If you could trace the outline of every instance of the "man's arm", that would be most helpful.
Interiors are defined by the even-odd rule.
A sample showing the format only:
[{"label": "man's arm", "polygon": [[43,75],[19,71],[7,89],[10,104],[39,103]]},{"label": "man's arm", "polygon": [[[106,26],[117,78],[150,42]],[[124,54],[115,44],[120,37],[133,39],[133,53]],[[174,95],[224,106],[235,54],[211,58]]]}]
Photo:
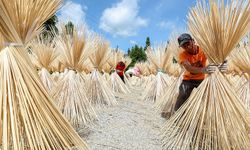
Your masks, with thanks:
[{"label": "man's arm", "polygon": [[208,73],[207,70],[207,68],[205,67],[195,67],[190,64],[190,61],[189,63],[186,59],[182,64],[187,71],[195,74],[200,73]]}]

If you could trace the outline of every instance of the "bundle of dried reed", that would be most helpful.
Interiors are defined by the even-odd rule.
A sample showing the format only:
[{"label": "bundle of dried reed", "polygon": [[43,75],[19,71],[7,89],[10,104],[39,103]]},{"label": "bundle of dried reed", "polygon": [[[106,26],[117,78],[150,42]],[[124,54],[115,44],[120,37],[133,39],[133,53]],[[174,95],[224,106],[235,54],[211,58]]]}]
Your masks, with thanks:
[{"label": "bundle of dried reed", "polygon": [[1,117],[0,140],[1,142],[0,147],[5,150],[10,149],[40,149],[44,150],[49,149],[70,149],[74,148],[84,150],[88,149],[86,144],[78,135],[66,120],[60,113],[53,104],[52,100],[42,84],[28,57],[24,45],[38,35],[42,29],[41,26],[47,19],[55,13],[61,2],[60,0],[38,0],[34,1],[20,0],[0,0],[0,31],[4,38],[8,46],[1,50],[0,55],[0,68],[1,72],[0,85],[1,93],[0,91],[1,102],[0,107]]},{"label": "bundle of dried reed", "polygon": [[99,72],[99,71],[96,70],[92,72],[90,78],[87,82],[87,95],[91,103],[94,104],[103,106],[104,105],[116,105],[117,103],[117,102],[108,84],[102,77]]},{"label": "bundle of dried reed", "polygon": [[[207,150],[222,149],[248,149],[250,145],[250,139],[249,134],[250,124],[249,114],[236,94],[221,72],[218,71],[208,76],[200,85],[196,90],[194,90],[186,102],[167,122],[164,128],[164,149],[183,149],[187,150],[192,149],[202,149]],[[205,0],[197,3],[196,7],[192,8],[189,17],[189,29],[199,44],[203,49],[210,61],[215,64],[222,64],[229,53],[230,53],[247,31],[250,24],[250,1],[239,0],[237,1],[230,1],[228,5],[224,5],[224,0],[210,0],[208,5]]]},{"label": "bundle of dried reed", "polygon": [[96,35],[96,40],[94,49],[96,49],[95,53],[92,54],[89,58],[93,65],[95,66],[94,71],[91,72],[90,80],[88,81],[86,86],[87,88],[87,95],[89,99],[92,104],[105,105],[114,105],[117,103],[115,97],[107,83],[100,75],[99,71],[101,71],[103,66],[109,58],[111,54],[111,51],[110,51],[108,42],[104,41],[101,37],[97,36]]},{"label": "bundle of dried reed", "polygon": [[[250,106],[250,48],[249,41],[247,44],[235,49],[232,53],[231,55],[234,66],[236,66],[242,72],[240,73],[244,73],[244,76],[246,80],[244,80],[244,78],[240,80],[236,80],[238,81],[234,83],[237,83],[236,90],[239,96],[242,100],[246,108],[249,110]],[[249,40],[250,38],[248,38],[248,42]]]},{"label": "bundle of dried reed", "polygon": [[168,87],[168,89],[160,99],[154,105],[154,106],[157,110],[158,111],[164,114],[166,118],[168,118],[173,115],[174,111],[174,107],[179,93],[179,87],[183,78],[182,74],[181,76],[180,74],[179,78],[174,79],[173,83]]},{"label": "bundle of dried reed", "polygon": [[172,64],[172,56],[167,49],[167,44],[160,44],[160,45],[153,49],[147,49],[147,55],[149,59],[158,71],[156,77],[156,78],[152,84],[146,89],[146,93],[143,99],[145,100],[149,100],[154,102],[160,99],[163,94],[171,83],[172,82],[167,74],[164,74],[169,66],[171,64]]},{"label": "bundle of dried reed", "polygon": [[51,92],[51,94],[55,100],[54,102],[62,113],[75,127],[79,127],[79,125],[85,125],[91,122],[97,118],[94,110],[92,106],[87,97],[84,82],[84,78],[82,74],[82,68],[83,62],[95,51],[91,51],[85,47],[87,45],[86,42],[87,41],[85,27],[75,28],[70,32],[66,30],[70,30],[63,25],[62,33],[59,38],[61,38],[57,42],[57,49],[61,51],[62,53],[60,57],[60,60],[65,67],[69,69],[69,71],[66,70],[63,78],[57,83],[58,85]]},{"label": "bundle of dried reed", "polygon": [[72,70],[69,70],[65,77],[62,81],[60,81],[57,87],[51,91],[51,95],[55,98],[55,103],[62,112],[62,113],[70,122],[74,127],[78,127],[81,125],[86,125],[93,122],[97,117],[97,116],[86,95],[86,93],[84,85],[81,80],[82,80],[80,74]]},{"label": "bundle of dried reed", "polygon": [[111,75],[110,80],[112,91],[116,93],[120,93],[124,94],[129,93],[131,92],[127,86],[121,79],[116,72],[113,72]]},{"label": "bundle of dried reed", "polygon": [[29,46],[31,48],[32,56],[31,54],[31,59],[36,68],[38,68],[39,72],[38,73],[43,84],[48,91],[51,91],[53,87],[57,86],[56,85],[56,84],[53,80],[49,72],[47,71],[52,71],[52,66],[51,66],[58,56],[60,54],[56,53],[55,46],[55,44],[51,37],[48,37],[45,39],[44,40],[42,36],[38,36],[37,39],[30,43]]},{"label": "bundle of dried reed", "polygon": [[[121,93],[123,94],[130,93],[130,90],[128,88],[118,75],[116,71],[112,72],[114,73],[111,73],[110,82],[111,88],[114,93]],[[124,55],[121,51],[117,50],[113,51],[112,51],[111,57],[108,60],[108,64],[111,66],[112,70],[115,70],[117,64],[123,59]]]}]

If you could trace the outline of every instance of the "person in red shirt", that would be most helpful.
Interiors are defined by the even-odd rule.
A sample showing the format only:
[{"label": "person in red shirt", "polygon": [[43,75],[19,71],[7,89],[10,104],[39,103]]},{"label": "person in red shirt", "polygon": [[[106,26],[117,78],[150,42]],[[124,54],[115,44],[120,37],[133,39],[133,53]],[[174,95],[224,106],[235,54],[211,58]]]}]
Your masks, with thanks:
[{"label": "person in red shirt", "polygon": [[125,84],[124,77],[124,73],[126,66],[124,62],[121,61],[117,63],[119,64],[116,65],[116,69],[115,67],[117,73]]}]

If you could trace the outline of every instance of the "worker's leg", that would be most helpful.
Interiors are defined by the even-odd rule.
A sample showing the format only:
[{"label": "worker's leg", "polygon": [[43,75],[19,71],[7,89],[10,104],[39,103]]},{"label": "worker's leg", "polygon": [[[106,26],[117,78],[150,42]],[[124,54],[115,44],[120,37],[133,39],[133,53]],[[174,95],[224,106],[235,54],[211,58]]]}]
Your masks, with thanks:
[{"label": "worker's leg", "polygon": [[123,82],[125,83],[124,76],[125,75],[121,75],[120,77]]},{"label": "worker's leg", "polygon": [[175,109],[173,110],[177,111],[188,98],[190,95],[192,91],[192,90],[194,87],[187,82],[183,81],[180,86],[179,89],[179,94],[177,98],[177,100],[175,105]]}]

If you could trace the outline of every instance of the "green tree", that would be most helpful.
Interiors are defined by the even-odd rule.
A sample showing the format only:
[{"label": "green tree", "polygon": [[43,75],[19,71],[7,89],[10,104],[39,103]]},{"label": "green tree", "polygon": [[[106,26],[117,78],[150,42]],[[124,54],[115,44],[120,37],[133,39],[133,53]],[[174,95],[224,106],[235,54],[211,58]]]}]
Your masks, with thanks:
[{"label": "green tree", "polygon": [[140,62],[148,60],[147,59],[147,57],[145,52],[143,48],[144,47],[138,47],[140,46],[136,45],[132,47],[130,52],[129,55],[132,60],[131,64],[127,67],[130,68],[128,67],[132,67],[134,66],[136,62]]},{"label": "green tree", "polygon": [[129,55],[131,51],[130,48],[128,48],[127,55]]},{"label": "green tree", "polygon": [[74,29],[74,24],[70,21],[65,25],[66,31],[67,34],[71,34],[72,36]]},{"label": "green tree", "polygon": [[43,26],[44,24],[44,29],[45,29],[43,33],[42,33],[45,37],[52,33],[56,33],[57,35],[58,31],[58,27],[57,29],[56,25],[58,21],[58,19],[56,15],[53,16],[45,22],[44,22]]},{"label": "green tree", "polygon": [[144,48],[144,52],[147,48],[147,47],[151,46],[150,39],[148,36],[146,39],[145,45],[146,44]]}]

